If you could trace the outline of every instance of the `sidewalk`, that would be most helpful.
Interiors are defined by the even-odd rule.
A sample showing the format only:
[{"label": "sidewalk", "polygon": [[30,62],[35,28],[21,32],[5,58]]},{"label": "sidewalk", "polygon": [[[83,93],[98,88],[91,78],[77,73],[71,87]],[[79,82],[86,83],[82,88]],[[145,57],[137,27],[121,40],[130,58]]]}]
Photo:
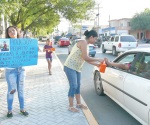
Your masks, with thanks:
[{"label": "sidewalk", "polygon": [[6,117],[7,111],[7,104],[6,99],[7,91],[7,87],[5,79],[0,79],[0,125],[90,125],[98,125],[94,118],[91,114],[89,110],[83,112],[81,109],[79,113],[73,113],[69,111],[68,110],[68,99],[67,95],[68,91],[68,82],[66,77],[62,69],[62,67],[57,57],[58,56],[53,55],[52,70],[52,75],[48,75],[47,64],[44,53],[39,53],[38,65],[34,66],[26,67],[26,72],[25,93],[25,103],[26,109],[29,113],[29,116],[27,117],[22,116],[19,112],[19,105],[17,95],[16,93],[15,96],[13,106],[13,118],[9,119]]}]

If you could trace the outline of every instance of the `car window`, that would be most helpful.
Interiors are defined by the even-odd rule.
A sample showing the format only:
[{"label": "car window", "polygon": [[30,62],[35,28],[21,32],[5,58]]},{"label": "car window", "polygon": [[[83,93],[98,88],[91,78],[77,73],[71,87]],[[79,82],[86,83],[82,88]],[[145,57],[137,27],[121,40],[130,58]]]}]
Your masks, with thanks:
[{"label": "car window", "polygon": [[120,39],[121,42],[136,42],[136,38],[135,40],[134,36],[121,36]]},{"label": "car window", "polygon": [[113,42],[114,41],[114,37],[111,37],[110,41]]},{"label": "car window", "polygon": [[135,53],[131,53],[131,54],[124,55],[124,56],[115,62],[120,63],[124,64],[129,63],[133,61],[135,56]]},{"label": "car window", "polygon": [[67,38],[60,38],[60,40],[70,40]]},{"label": "car window", "polygon": [[119,41],[119,37],[117,35],[115,38],[115,42],[118,42]]},{"label": "car window", "polygon": [[137,59],[137,61],[138,62],[134,63],[133,67],[135,67],[135,73],[139,76],[143,77],[144,78],[150,79],[150,53],[141,53]]}]

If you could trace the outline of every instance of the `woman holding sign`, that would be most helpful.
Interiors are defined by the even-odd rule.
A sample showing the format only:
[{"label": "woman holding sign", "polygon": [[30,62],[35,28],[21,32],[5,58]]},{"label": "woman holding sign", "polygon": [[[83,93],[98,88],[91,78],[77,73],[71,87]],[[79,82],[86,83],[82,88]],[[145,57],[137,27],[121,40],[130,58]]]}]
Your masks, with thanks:
[{"label": "woman holding sign", "polygon": [[[7,97],[7,101],[8,111],[7,116],[8,118],[13,117],[12,108],[13,101],[15,92],[16,92],[17,89],[18,92],[18,97],[20,105],[20,113],[25,116],[28,116],[28,112],[24,109],[24,89],[25,73],[25,69],[23,67],[11,68],[13,67],[9,67],[7,68],[6,69],[5,74],[8,87]],[[18,27],[12,26],[11,26],[6,29],[6,38],[20,38],[20,34],[17,28]]]},{"label": "woman holding sign", "polygon": [[48,39],[47,38],[46,45],[44,47],[43,52],[46,52],[46,58],[48,65],[49,76],[50,75],[52,75],[51,69],[52,65],[52,51],[53,53],[52,49],[53,47],[52,46],[52,42]]},{"label": "woman holding sign", "polygon": [[[80,94],[80,89],[81,71],[82,67],[85,61],[93,65],[98,66],[101,64],[99,63],[105,61],[102,59],[89,57],[88,54],[88,44],[94,44],[98,36],[97,32],[93,30],[90,31],[85,31],[84,35],[86,36],[86,40],[80,40],[74,45],[70,54],[66,60],[64,64],[64,70],[68,79],[70,87],[69,90],[68,94],[69,104],[69,110],[72,112],[77,112],[80,110],[76,109],[78,108],[86,109],[88,108],[81,103]],[[77,104],[76,105],[76,106],[77,108],[74,107],[73,103],[74,97],[75,94]]]}]

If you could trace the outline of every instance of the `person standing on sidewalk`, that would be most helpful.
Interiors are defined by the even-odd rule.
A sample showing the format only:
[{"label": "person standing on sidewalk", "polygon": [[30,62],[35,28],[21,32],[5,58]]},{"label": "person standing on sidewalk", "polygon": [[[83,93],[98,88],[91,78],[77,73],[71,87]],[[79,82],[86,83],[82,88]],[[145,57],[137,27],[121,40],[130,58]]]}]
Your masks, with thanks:
[{"label": "person standing on sidewalk", "polygon": [[[97,32],[94,30],[88,31],[88,30],[83,34],[86,36],[86,40],[80,40],[76,43],[72,49],[71,53],[70,54],[66,60],[64,64],[64,70],[68,79],[70,87],[69,90],[68,94],[69,104],[69,110],[73,112],[77,112],[80,110],[76,109],[79,108],[86,109],[88,108],[81,103],[80,94],[80,88],[81,74],[81,70],[83,65],[85,61],[93,65],[98,66],[99,66],[100,62],[101,62],[105,61],[102,59],[89,57],[88,54],[89,50],[88,49],[88,44],[93,44],[95,43],[98,36]],[[77,108],[75,108],[73,104],[74,96],[75,94],[77,104],[76,106]]]},{"label": "person standing on sidewalk", "polygon": [[[8,67],[7,69],[6,67],[5,73],[7,84],[8,85],[7,100],[8,111],[7,116],[8,118],[13,117],[12,108],[13,101],[14,97],[14,93],[15,93],[17,89],[18,92],[18,97],[20,105],[20,113],[25,116],[28,116],[29,113],[25,110],[24,105],[24,89],[25,73],[25,69],[23,67],[11,68],[13,67]],[[6,38],[20,38],[20,34],[17,27],[13,26],[9,26],[6,30]]]},{"label": "person standing on sidewalk", "polygon": [[49,38],[48,40],[47,38],[46,44],[43,49],[43,52],[46,52],[46,58],[48,65],[49,76],[50,75],[52,75],[51,69],[52,65],[52,50],[49,50],[54,47],[52,47],[52,43]]}]

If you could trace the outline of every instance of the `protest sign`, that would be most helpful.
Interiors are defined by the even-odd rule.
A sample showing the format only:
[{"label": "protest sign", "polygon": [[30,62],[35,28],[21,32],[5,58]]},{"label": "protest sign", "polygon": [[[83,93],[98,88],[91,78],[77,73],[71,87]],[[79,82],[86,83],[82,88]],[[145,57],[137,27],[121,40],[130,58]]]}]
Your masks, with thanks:
[{"label": "protest sign", "polygon": [[38,53],[38,43],[37,39],[23,38],[19,38],[17,39],[0,39],[0,67],[8,67],[12,68],[24,66],[37,65]]}]

